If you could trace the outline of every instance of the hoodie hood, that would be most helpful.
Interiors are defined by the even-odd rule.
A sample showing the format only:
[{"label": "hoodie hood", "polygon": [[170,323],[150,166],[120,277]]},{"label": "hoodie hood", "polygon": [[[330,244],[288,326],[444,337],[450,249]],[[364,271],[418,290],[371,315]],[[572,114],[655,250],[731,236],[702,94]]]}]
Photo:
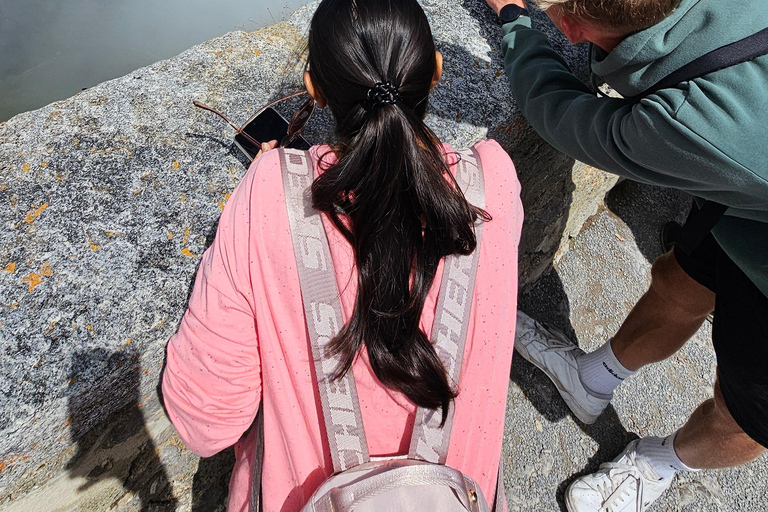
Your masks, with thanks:
[{"label": "hoodie hood", "polygon": [[671,73],[706,53],[754,34],[768,26],[768,11],[765,0],[742,0],[738,2],[728,3],[717,0],[682,0],[676,10],[668,17],[652,27],[630,35],[609,53],[595,47],[591,59],[592,71],[603,79],[614,89],[625,97],[634,96],[643,92]]}]

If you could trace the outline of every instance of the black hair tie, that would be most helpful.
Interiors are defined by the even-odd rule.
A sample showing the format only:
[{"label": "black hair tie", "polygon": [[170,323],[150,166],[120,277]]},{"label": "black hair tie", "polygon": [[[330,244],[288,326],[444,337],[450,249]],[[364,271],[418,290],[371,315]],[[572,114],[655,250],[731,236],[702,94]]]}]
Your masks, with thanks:
[{"label": "black hair tie", "polygon": [[367,100],[365,103],[365,107],[368,111],[386,104],[395,104],[400,98],[398,89],[389,81],[385,82],[379,82],[367,91]]}]

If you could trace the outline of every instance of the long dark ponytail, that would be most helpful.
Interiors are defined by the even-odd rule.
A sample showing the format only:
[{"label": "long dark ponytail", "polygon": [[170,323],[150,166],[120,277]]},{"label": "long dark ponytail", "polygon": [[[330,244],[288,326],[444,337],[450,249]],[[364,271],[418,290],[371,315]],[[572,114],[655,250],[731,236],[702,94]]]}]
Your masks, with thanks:
[{"label": "long dark ponytail", "polygon": [[[385,386],[401,392],[419,406],[435,409],[442,408],[444,420],[450,402],[456,395],[435,350],[418,324],[441,257],[472,252],[477,244],[472,224],[480,217],[488,215],[468,203],[450,176],[437,138],[423,122],[436,61],[434,43],[426,16],[416,0],[323,0],[312,19],[309,40],[309,71],[314,85],[325,98],[335,118],[338,143],[333,147],[338,161],[327,167],[312,185],[313,207],[326,213],[353,247],[357,271],[357,297],[352,317],[332,343],[331,351],[342,356],[336,377],[349,371],[359,350],[365,345],[373,371]],[[371,88],[390,82],[379,89],[394,103],[369,100]]]}]

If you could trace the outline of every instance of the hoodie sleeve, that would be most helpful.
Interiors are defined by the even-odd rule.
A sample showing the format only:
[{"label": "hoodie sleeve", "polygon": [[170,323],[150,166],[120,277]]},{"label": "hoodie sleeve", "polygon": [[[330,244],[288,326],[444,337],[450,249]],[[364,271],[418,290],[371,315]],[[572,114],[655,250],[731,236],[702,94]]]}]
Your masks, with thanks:
[{"label": "hoodie sleeve", "polygon": [[253,422],[261,399],[261,373],[258,341],[256,332],[254,298],[251,290],[249,262],[257,256],[251,254],[251,193],[257,160],[232,194],[222,213],[214,242],[202,256],[188,308],[177,332],[168,343],[166,364],[162,380],[163,397],[169,417],[183,440],[192,451],[202,456],[210,456],[234,444]]},{"label": "hoodie sleeve", "polygon": [[695,191],[702,188],[699,183],[719,179],[715,169],[709,175],[705,168],[693,181],[689,165],[670,166],[669,161],[672,157],[681,162],[699,165],[700,142],[694,134],[685,132],[674,117],[676,106],[662,95],[655,95],[652,100],[645,99],[638,103],[618,98],[599,98],[570,71],[567,64],[550,45],[544,32],[530,28],[530,18],[522,17],[515,22],[504,24],[502,46],[505,68],[515,100],[526,119],[545,140],[562,152],[595,167],[643,182]]}]

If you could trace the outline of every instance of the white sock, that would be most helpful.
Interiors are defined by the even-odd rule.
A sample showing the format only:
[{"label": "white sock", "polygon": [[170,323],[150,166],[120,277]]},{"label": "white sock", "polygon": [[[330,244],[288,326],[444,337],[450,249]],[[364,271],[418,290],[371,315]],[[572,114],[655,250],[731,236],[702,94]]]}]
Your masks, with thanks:
[{"label": "white sock", "polygon": [[626,369],[618,360],[611,349],[611,339],[602,346],[593,352],[579,355],[577,359],[579,373],[582,383],[593,395],[609,397],[618,385],[636,372]]},{"label": "white sock", "polygon": [[654,471],[660,478],[664,479],[672,477],[676,472],[685,471],[699,471],[689,467],[682,462],[676,453],[674,447],[674,442],[677,432],[664,438],[658,437],[645,437],[640,440],[637,445],[636,450],[637,455],[651,466]]}]

